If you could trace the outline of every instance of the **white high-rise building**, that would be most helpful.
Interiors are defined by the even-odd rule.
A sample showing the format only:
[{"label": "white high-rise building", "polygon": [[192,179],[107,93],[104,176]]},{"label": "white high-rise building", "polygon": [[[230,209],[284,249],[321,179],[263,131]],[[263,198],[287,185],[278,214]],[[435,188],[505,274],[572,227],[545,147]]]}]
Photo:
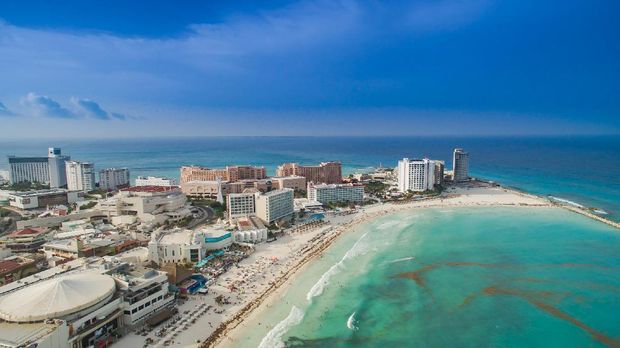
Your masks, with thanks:
[{"label": "white high-rise building", "polygon": [[94,164],[89,162],[67,161],[66,163],[66,167],[67,185],[69,190],[86,191],[90,191],[95,189],[95,171]]},{"label": "white high-rise building", "polygon": [[47,157],[21,157],[9,156],[8,158],[10,179],[11,183],[32,182],[44,183],[49,184],[50,180],[49,169],[49,162]]},{"label": "white high-rise building", "polygon": [[246,192],[244,193],[232,193],[227,195],[227,207],[228,219],[231,220],[236,218],[254,216],[256,212],[255,205],[255,192]]},{"label": "white high-rise building", "polygon": [[398,187],[400,192],[405,192],[410,191],[419,192],[433,189],[435,184],[434,180],[435,176],[434,162],[426,158],[424,159],[415,159],[411,160],[407,158],[402,158],[404,159],[399,161],[397,170],[398,174]]},{"label": "white high-rise building", "polygon": [[61,154],[61,148],[51,147],[48,150],[49,179],[50,188],[55,188],[66,187],[67,183],[66,176],[66,161],[70,161],[70,156],[66,156]]},{"label": "white high-rise building", "polygon": [[138,176],[135,181],[135,186],[158,186],[165,187],[176,186],[177,184],[176,180],[171,178],[159,177],[150,176],[146,177],[142,176]]},{"label": "white high-rise building", "polygon": [[453,155],[453,180],[457,182],[461,181],[465,181],[469,180],[469,175],[468,171],[469,165],[469,154],[462,149],[456,148]]},{"label": "white high-rise building", "polygon": [[128,168],[108,168],[99,171],[99,185],[101,189],[106,190],[117,190],[115,189],[129,186],[130,182],[130,173]]},{"label": "white high-rise building", "polygon": [[281,219],[287,219],[291,218],[294,212],[294,190],[289,188],[288,188],[265,192],[264,194],[256,193],[255,202],[256,216],[269,224]]}]

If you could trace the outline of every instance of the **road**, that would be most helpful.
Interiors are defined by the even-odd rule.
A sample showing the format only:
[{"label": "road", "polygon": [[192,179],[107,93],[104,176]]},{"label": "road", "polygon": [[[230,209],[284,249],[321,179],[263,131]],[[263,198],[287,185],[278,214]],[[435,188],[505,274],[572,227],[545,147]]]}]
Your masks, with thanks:
[{"label": "road", "polygon": [[192,209],[196,210],[195,214],[199,216],[195,218],[187,225],[187,228],[192,229],[199,225],[204,223],[213,219],[215,215],[215,213],[210,207],[200,206],[192,206]]}]

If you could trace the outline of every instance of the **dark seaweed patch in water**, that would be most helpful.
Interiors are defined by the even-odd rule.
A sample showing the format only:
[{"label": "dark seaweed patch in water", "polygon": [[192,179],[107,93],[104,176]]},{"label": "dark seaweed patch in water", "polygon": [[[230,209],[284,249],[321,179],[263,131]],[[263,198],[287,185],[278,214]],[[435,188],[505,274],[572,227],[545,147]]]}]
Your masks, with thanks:
[{"label": "dark seaweed patch in water", "polygon": [[[494,296],[498,295],[511,296],[523,299],[540,310],[552,316],[565,321],[586,332],[595,340],[607,346],[620,348],[620,342],[608,336],[567,313],[554,306],[551,302],[559,303],[564,298],[572,294],[568,292],[536,291],[530,291],[513,288],[494,286],[489,286],[483,289],[482,293],[476,293],[468,295],[459,307],[461,308],[465,307],[479,296]],[[471,262],[448,262],[444,263],[437,263],[428,265],[413,271],[401,273],[394,277],[399,278],[411,279],[419,286],[431,294],[431,290],[428,285],[424,276],[426,273],[441,267],[468,267],[499,268],[503,269],[510,268],[564,268],[571,269],[578,268],[606,270],[612,270],[613,268],[592,264],[577,264],[573,263],[553,264],[517,265],[511,264],[491,264]],[[513,282],[547,283],[547,280],[536,278],[513,278]],[[588,284],[589,287],[595,287],[597,284]],[[574,297],[578,301],[582,301],[585,299]],[[610,290],[614,290],[613,286]]]},{"label": "dark seaweed patch in water", "polygon": [[537,308],[557,318],[561,319],[586,332],[595,340],[610,347],[620,347],[620,342],[591,327],[554,306],[541,300],[540,297],[545,298],[554,294],[550,292],[540,292],[524,291],[517,289],[506,289],[493,286],[483,289],[483,294],[490,296],[495,295],[507,295],[521,298],[533,305]]}]

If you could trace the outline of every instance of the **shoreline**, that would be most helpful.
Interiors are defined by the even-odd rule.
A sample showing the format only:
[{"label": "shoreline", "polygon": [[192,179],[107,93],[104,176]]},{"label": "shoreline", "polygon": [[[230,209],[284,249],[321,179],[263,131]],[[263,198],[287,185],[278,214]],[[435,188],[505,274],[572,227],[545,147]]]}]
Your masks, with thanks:
[{"label": "shoreline", "polygon": [[[374,205],[361,210],[353,221],[336,228],[334,233],[318,244],[310,248],[305,255],[282,275],[275,279],[274,283],[262,292],[240,310],[235,313],[233,317],[221,323],[215,331],[205,340],[201,343],[199,347],[234,346],[235,341],[239,338],[240,331],[249,320],[258,316],[267,308],[271,306],[288,287],[310,262],[314,260],[328,248],[344,233],[380,217],[405,211],[422,208],[461,207],[561,207],[540,196],[502,187],[484,188],[477,188],[457,189],[456,193],[449,192],[447,195],[443,195],[424,200],[408,202],[403,204],[389,204]],[[483,195],[492,196],[492,199],[480,199],[477,190],[484,191]],[[508,200],[494,199],[499,196],[505,196]]]}]

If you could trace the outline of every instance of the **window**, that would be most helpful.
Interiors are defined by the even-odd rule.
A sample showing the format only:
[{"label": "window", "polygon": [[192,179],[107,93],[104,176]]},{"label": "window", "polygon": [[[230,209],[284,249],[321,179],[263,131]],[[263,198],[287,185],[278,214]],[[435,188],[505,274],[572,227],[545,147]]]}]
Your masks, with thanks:
[{"label": "window", "polygon": [[137,308],[135,308],[130,312],[133,314],[135,314],[137,312]]}]

